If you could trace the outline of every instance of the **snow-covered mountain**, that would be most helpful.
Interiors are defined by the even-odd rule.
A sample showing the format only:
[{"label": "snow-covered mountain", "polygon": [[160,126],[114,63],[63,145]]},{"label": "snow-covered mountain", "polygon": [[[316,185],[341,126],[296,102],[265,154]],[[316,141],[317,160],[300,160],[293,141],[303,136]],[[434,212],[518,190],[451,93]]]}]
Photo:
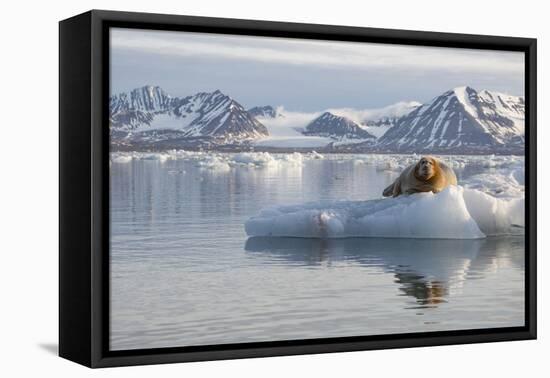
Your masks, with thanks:
[{"label": "snow-covered mountain", "polygon": [[365,126],[376,127],[390,127],[394,126],[401,117],[383,117],[373,120],[366,120],[364,123]]},{"label": "snow-covered mountain", "polygon": [[121,93],[110,97],[110,121],[111,141],[114,149],[147,149],[206,148],[232,150],[251,147],[266,148],[326,148],[327,152],[342,150],[359,152],[422,153],[524,153],[525,98],[485,90],[477,91],[470,87],[460,87],[447,91],[426,104],[414,102],[400,102],[383,108],[359,110],[350,108],[328,109],[323,112],[305,113],[286,111],[282,107],[260,106],[247,110],[235,100],[220,91],[198,93],[188,97],[172,97],[159,87],[145,86],[126,93]]},{"label": "snow-covered mountain", "polygon": [[203,139],[207,138],[219,143],[230,143],[256,139],[269,135],[268,131],[265,126],[247,112],[237,101],[217,90],[211,93],[203,92],[194,95],[181,98],[168,96],[160,87],[145,86],[141,88],[135,89],[128,93],[121,93],[110,98],[110,112],[111,134],[115,144],[119,142],[125,144],[151,145],[157,142],[167,143],[170,139],[176,144],[172,147],[177,147],[177,142],[186,139]]},{"label": "snow-covered mountain", "polygon": [[170,110],[174,100],[160,88],[151,86],[145,86],[133,90],[128,93],[121,93],[110,97],[110,116],[111,126],[118,129],[133,130],[145,125],[150,125],[153,120],[155,114],[163,113]]},{"label": "snow-covered mountain", "polygon": [[265,105],[267,106],[257,106],[250,109],[248,109],[248,113],[253,116],[259,118],[273,118],[280,117],[284,116],[280,113],[273,107],[269,105]]},{"label": "snow-covered mountain", "polygon": [[335,115],[329,112],[324,112],[323,114],[316,118],[308,124],[303,132],[304,135],[310,135],[336,138],[359,139],[374,139],[376,138],[358,124],[346,117]]},{"label": "snow-covered mountain", "polygon": [[430,102],[417,108],[407,115],[401,118],[379,139],[377,146],[379,150],[398,152],[447,151],[460,152],[507,151],[518,147],[522,148],[524,131],[524,111],[525,106],[523,97],[512,96],[484,90],[479,92],[469,87],[460,87],[448,91],[437,97]]},{"label": "snow-covered mountain", "polygon": [[220,136],[238,139],[254,139],[268,135],[267,128],[249,114],[241,105],[230,97],[217,90],[211,93],[202,92],[192,96],[186,97],[176,102],[172,112],[181,122],[182,130],[185,137],[206,136]]},{"label": "snow-covered mountain", "polygon": [[377,138],[379,138],[390,128],[395,125],[400,118],[408,114],[422,104],[415,101],[402,101],[380,108],[369,108],[365,109],[347,108],[333,108],[325,110],[337,116],[342,116],[348,118],[362,126],[362,128]]},{"label": "snow-covered mountain", "polygon": [[134,110],[148,112],[162,112],[169,109],[171,106],[173,98],[157,86],[143,86],[143,87],[135,89],[128,93],[123,93],[116,95],[110,96],[110,111],[113,113],[120,113],[125,111]]}]

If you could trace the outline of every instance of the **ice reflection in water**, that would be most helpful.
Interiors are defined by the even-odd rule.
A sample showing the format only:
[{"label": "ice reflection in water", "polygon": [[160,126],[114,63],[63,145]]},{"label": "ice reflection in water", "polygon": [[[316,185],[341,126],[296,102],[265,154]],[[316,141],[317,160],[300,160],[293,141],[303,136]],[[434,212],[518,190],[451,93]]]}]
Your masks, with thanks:
[{"label": "ice reflection in water", "polygon": [[523,255],[512,252],[523,248],[523,237],[493,238],[478,240],[451,240],[360,238],[336,239],[311,239],[254,237],[247,239],[245,247],[246,251],[259,259],[263,258],[266,264],[293,264],[309,266],[338,264],[343,262],[368,268],[379,269],[386,273],[391,273],[402,294],[414,298],[420,306],[433,306],[447,302],[446,297],[462,287],[467,279],[482,278],[485,271],[492,271],[492,267],[500,261],[515,256],[510,262],[519,270],[523,270]]}]

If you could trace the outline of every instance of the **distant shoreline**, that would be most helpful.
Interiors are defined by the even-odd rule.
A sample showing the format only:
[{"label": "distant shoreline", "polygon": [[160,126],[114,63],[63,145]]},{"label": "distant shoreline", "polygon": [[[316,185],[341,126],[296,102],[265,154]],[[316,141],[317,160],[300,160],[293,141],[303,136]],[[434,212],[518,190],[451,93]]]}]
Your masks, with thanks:
[{"label": "distant shoreline", "polygon": [[267,147],[265,146],[259,147],[247,145],[231,145],[211,147],[181,146],[177,147],[175,146],[160,148],[143,147],[137,148],[134,146],[116,146],[110,145],[110,153],[131,152],[137,152],[160,153],[176,150],[180,150],[196,152],[231,153],[254,152],[261,152],[289,154],[294,152],[303,153],[311,153],[315,152],[325,154],[357,154],[380,155],[423,155],[462,155],[485,156],[495,155],[498,156],[525,156],[525,150],[520,151],[516,148],[507,150],[493,151],[482,151],[474,149],[466,150],[445,151],[441,150],[397,151],[378,150],[374,149],[357,150],[340,148],[329,148],[325,147],[315,148],[310,147],[298,148],[289,148]]}]

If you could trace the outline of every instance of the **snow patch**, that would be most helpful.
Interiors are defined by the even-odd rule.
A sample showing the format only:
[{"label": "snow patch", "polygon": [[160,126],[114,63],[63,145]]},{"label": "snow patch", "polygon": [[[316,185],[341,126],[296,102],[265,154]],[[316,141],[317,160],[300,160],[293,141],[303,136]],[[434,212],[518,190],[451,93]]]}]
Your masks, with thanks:
[{"label": "snow patch", "polygon": [[460,103],[461,103],[466,111],[467,112],[472,116],[477,119],[478,117],[477,111],[475,107],[471,104],[470,99],[469,101],[468,87],[462,86],[464,87],[458,87],[453,90]]},{"label": "snow patch", "polygon": [[387,117],[393,118],[394,117],[400,117],[410,113],[410,112],[423,104],[415,101],[403,101],[380,108],[370,109],[339,108],[330,108],[326,110],[338,116],[342,116],[350,119],[357,123],[361,124],[367,121],[372,121]]}]

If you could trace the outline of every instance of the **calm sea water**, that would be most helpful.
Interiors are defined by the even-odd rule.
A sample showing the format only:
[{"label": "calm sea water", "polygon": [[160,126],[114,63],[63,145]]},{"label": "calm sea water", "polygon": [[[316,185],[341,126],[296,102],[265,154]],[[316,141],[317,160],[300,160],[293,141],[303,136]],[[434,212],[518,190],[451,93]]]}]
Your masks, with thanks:
[{"label": "calm sea water", "polygon": [[[352,161],[309,160],[301,167],[288,166],[259,168],[242,167],[219,171],[196,167],[196,162],[185,160],[135,160],[111,166],[111,350],[330,337],[518,326],[524,325],[524,237],[503,237],[480,240],[435,240],[367,239],[323,240],[288,238],[247,238],[243,225],[246,220],[267,205],[296,203],[326,199],[361,200],[379,198],[382,190],[396,177],[396,173],[376,170],[374,166],[356,165]],[[458,171],[463,177],[481,170]]]}]

